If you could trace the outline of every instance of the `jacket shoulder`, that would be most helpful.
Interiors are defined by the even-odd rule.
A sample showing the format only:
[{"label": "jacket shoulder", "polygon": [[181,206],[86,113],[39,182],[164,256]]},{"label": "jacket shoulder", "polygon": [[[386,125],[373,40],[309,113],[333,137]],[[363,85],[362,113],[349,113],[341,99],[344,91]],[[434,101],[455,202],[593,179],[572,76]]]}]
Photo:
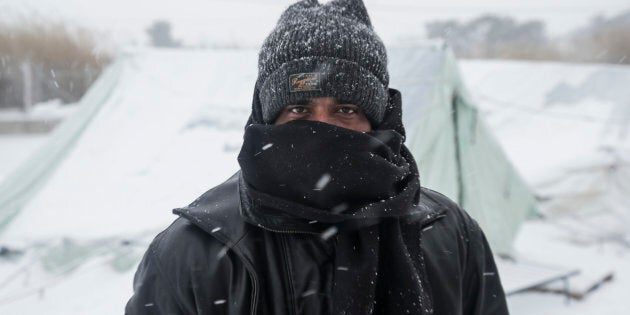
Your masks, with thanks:
[{"label": "jacket shoulder", "polygon": [[434,190],[425,187],[421,187],[421,203],[436,207],[440,207],[446,209],[446,210],[451,209],[455,209],[459,208],[458,204],[452,200],[448,197]]},{"label": "jacket shoulder", "polygon": [[434,190],[422,186],[420,202],[425,205],[431,207],[436,207],[442,210],[446,222],[462,224],[464,228],[476,230],[478,226],[477,222],[461,207],[454,201],[448,197]]},{"label": "jacket shoulder", "polygon": [[[126,314],[152,314],[156,312],[162,314],[195,314],[199,309],[220,312],[217,305],[214,301],[229,300],[231,306],[236,305],[243,305],[249,291],[249,277],[240,259],[220,241],[207,233],[185,218],[178,218],[165,230],[157,235],[149,247],[139,266],[134,279],[134,294],[127,304]],[[246,289],[235,295],[230,293],[230,288],[234,285],[240,286]]]},{"label": "jacket shoulder", "polygon": [[441,219],[436,221],[430,229],[425,228],[422,241],[427,273],[432,290],[435,309],[436,314],[456,313],[461,314],[508,314],[504,295],[493,258],[492,252],[483,232],[475,220],[471,217],[456,203],[442,194],[427,188],[422,188],[421,202],[434,207],[440,207],[443,213]]},{"label": "jacket shoulder", "polygon": [[237,243],[237,240],[241,239],[246,232],[246,226],[240,214],[240,203],[238,187],[238,180],[239,172],[225,182],[211,189],[198,198],[188,206],[176,209],[173,212],[177,215],[188,220],[193,224],[208,234],[231,247]]},{"label": "jacket shoulder", "polygon": [[[198,252],[216,252],[224,246],[220,241],[213,237],[185,218],[178,218],[166,229],[156,236],[149,248],[149,252],[160,261],[166,263],[173,261],[178,261],[171,258]],[[196,255],[187,257],[197,257]]]}]

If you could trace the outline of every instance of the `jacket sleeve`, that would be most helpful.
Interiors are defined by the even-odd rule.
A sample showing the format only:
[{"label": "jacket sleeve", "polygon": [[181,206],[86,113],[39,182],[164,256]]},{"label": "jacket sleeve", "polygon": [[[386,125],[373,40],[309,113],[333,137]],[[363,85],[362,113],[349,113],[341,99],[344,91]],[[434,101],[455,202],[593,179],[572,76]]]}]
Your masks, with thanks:
[{"label": "jacket sleeve", "polygon": [[464,303],[464,314],[493,315],[500,315],[509,314],[507,306],[506,299],[491,249],[482,230],[475,221],[469,218],[468,227],[468,240],[467,263],[465,267],[464,284],[466,292]]},{"label": "jacket sleeve", "polygon": [[135,274],[133,283],[134,293],[126,305],[125,314],[131,315],[142,314],[184,314],[181,303],[177,298],[173,287],[166,275],[163,271],[155,252],[159,240],[155,239],[145,254]]},{"label": "jacket sleeve", "polygon": [[242,262],[231,250],[227,250],[225,245],[184,218],[179,218],[168,228],[157,236],[150,245],[141,262],[134,277],[134,294],[127,303],[125,313],[129,315],[146,314],[172,315],[177,314],[241,314],[247,309],[251,296],[250,277]]}]

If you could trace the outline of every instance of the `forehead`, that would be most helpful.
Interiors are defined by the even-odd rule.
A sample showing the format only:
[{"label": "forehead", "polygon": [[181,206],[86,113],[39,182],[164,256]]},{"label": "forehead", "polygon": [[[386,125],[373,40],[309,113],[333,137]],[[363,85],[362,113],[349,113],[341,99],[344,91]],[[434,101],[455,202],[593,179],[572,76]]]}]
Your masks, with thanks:
[{"label": "forehead", "polygon": [[288,106],[297,105],[312,105],[310,106],[319,105],[334,105],[345,104],[349,105],[353,103],[348,102],[332,97],[319,97],[317,98],[313,98],[301,100],[291,104],[286,105]]}]

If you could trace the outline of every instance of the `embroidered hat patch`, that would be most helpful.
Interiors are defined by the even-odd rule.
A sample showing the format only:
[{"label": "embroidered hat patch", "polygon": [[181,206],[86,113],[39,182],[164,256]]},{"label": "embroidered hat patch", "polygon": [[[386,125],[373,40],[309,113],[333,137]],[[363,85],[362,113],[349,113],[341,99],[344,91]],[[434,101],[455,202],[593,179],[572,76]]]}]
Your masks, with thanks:
[{"label": "embroidered hat patch", "polygon": [[316,91],[321,91],[321,80],[322,76],[321,73],[300,73],[298,74],[294,74],[290,75],[289,80],[290,92]]}]

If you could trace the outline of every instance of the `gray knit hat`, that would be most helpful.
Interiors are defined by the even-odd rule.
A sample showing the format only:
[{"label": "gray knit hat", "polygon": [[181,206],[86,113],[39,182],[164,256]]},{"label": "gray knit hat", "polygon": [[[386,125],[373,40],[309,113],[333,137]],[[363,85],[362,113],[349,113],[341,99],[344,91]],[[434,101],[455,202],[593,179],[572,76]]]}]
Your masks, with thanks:
[{"label": "gray knit hat", "polygon": [[264,123],[273,123],[282,110],[287,105],[317,97],[334,97],[342,101],[358,105],[362,108],[373,125],[378,125],[383,118],[387,103],[389,76],[387,70],[387,59],[385,47],[373,30],[366,8],[361,0],[335,0],[322,5],[315,0],[303,0],[292,5],[282,14],[275,28],[266,39],[259,54],[259,74],[257,84]]}]

